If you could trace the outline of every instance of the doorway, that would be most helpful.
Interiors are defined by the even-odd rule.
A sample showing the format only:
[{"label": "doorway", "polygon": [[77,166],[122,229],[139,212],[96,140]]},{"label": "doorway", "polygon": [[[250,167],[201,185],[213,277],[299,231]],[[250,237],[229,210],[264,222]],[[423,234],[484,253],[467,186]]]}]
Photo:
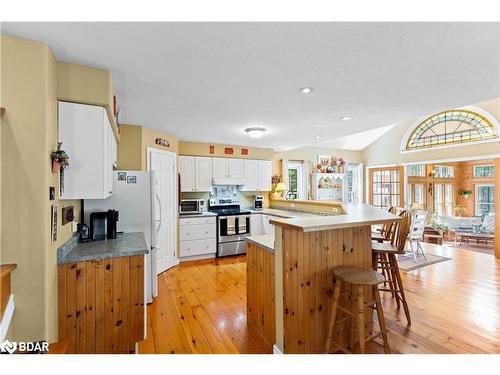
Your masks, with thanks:
[{"label": "doorway", "polygon": [[175,153],[147,147],[147,167],[149,171],[156,171],[154,184],[155,184],[154,210],[155,214],[154,225],[154,233],[156,240],[156,273],[157,275],[178,264],[178,259],[176,256],[177,232],[177,157]]}]

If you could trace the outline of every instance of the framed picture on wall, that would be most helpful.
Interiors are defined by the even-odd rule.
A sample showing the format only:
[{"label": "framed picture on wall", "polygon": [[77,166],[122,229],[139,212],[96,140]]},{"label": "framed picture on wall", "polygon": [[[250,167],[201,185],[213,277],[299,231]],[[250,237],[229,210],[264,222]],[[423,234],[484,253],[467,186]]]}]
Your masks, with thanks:
[{"label": "framed picture on wall", "polygon": [[55,243],[57,240],[57,205],[52,205],[51,208],[51,243]]}]

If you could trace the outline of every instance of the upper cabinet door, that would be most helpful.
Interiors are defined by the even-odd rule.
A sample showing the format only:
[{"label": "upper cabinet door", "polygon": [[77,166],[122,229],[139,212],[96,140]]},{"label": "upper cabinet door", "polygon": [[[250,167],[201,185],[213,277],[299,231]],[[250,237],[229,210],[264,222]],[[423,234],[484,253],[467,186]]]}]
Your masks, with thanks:
[{"label": "upper cabinet door", "polygon": [[64,170],[64,188],[61,194],[60,199],[106,199],[112,190],[112,151],[110,151],[114,138],[104,107],[64,102],[59,102],[58,108],[59,140],[62,144],[62,149],[66,151],[70,159],[70,167]]},{"label": "upper cabinet door", "polygon": [[222,178],[231,177],[229,176],[228,165],[228,159],[226,158],[212,158],[212,177],[218,178]]},{"label": "upper cabinet door", "polygon": [[244,162],[244,185],[240,187],[240,191],[259,191],[259,160],[250,160],[246,159]]},{"label": "upper cabinet door", "polygon": [[268,160],[260,160],[258,161],[259,165],[259,177],[258,190],[261,191],[271,191],[271,182],[272,166],[272,162]]},{"label": "upper cabinet door", "polygon": [[190,192],[195,191],[195,157],[191,156],[184,156],[180,155],[179,158],[179,170],[181,177],[181,192]]},{"label": "upper cabinet door", "polygon": [[228,172],[229,176],[228,177],[236,179],[244,179],[245,176],[244,171],[244,160],[242,159],[234,159],[230,158],[232,159],[227,159],[228,161]]},{"label": "upper cabinet door", "polygon": [[195,191],[204,192],[210,192],[212,185],[212,158],[208,157],[195,157]]}]

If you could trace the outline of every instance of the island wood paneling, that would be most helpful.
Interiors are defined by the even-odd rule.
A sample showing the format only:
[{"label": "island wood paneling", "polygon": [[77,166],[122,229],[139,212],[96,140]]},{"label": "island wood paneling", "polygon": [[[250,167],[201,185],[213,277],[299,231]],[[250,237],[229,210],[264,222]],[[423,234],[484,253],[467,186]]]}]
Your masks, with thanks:
[{"label": "island wood paneling", "polygon": [[252,243],[247,243],[247,325],[250,330],[261,338],[268,345],[270,351],[275,342],[275,278],[274,269],[275,265],[273,253],[259,247]]},{"label": "island wood paneling", "polygon": [[144,256],[140,256],[125,257],[65,264],[59,264],[58,269],[58,292],[59,296],[58,309],[59,321],[58,325],[60,342],[68,341],[67,353],[133,353],[135,349],[135,343],[143,339],[144,321]]},{"label": "island wood paneling", "polygon": [[[331,270],[336,265],[347,265],[371,268],[371,226],[362,227],[339,229],[306,233],[298,229],[283,227],[282,234],[283,280],[283,348],[285,353],[323,353],[330,314],[334,283]],[[335,340],[345,346],[350,337],[350,325],[349,321],[336,325]],[[341,301],[343,307],[356,311],[355,299],[349,300],[347,294]],[[367,331],[372,328],[371,310],[368,309],[365,322]],[[371,292],[368,287],[365,292],[365,298],[371,298]],[[347,290],[345,283],[341,291]],[[338,314],[338,319],[343,318],[342,314]]]}]

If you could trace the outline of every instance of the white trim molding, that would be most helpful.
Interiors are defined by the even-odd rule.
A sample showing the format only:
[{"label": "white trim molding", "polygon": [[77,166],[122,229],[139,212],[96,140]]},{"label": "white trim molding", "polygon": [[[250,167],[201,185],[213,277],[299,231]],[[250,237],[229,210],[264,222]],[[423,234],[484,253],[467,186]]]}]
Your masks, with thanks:
[{"label": "white trim molding", "polygon": [[434,115],[432,114],[423,116],[416,120],[407,130],[402,140],[400,147],[400,153],[411,153],[422,152],[432,150],[437,150],[455,147],[488,143],[496,142],[500,142],[500,125],[498,121],[492,114],[485,110],[479,107],[475,106],[466,106],[449,110],[465,110],[475,112],[481,115],[489,121],[493,126],[495,130],[497,137],[495,138],[484,140],[468,142],[451,144],[447,144],[433,147],[410,150],[406,149],[408,141],[411,136],[417,127],[425,120]]},{"label": "white trim molding", "polygon": [[0,323],[0,344],[4,341],[8,331],[13,314],[15,309],[14,298],[13,294],[10,295],[10,296],[3,315],[2,319]]}]

